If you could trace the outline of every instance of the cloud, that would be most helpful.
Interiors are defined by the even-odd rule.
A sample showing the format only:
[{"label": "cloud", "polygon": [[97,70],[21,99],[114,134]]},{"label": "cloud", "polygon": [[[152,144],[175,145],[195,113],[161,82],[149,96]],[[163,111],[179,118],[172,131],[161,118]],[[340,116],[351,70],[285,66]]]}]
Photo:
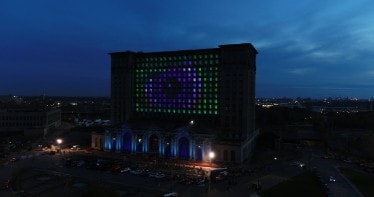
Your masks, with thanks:
[{"label": "cloud", "polygon": [[305,68],[296,68],[290,69],[286,72],[294,75],[302,75],[311,74],[316,70],[313,68],[303,67]]}]

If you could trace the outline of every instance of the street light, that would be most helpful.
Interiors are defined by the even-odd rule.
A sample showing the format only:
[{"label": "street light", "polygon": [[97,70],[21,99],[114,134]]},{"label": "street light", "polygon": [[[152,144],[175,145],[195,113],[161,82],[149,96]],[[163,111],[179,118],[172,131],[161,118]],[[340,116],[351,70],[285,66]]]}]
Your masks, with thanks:
[{"label": "street light", "polygon": [[211,151],[210,153],[209,151],[209,158],[211,164],[213,158],[215,157],[215,153]]},{"label": "street light", "polygon": [[210,167],[209,168],[209,176],[208,174],[209,178],[209,182],[208,193],[210,193],[211,187],[211,177],[212,179],[211,174],[211,166],[212,160],[215,156],[215,153],[212,151],[210,151],[209,154]]},{"label": "street light", "polygon": [[58,153],[61,149],[61,147],[60,146],[63,141],[63,140],[59,138],[59,139],[56,140],[56,141],[58,145]]}]

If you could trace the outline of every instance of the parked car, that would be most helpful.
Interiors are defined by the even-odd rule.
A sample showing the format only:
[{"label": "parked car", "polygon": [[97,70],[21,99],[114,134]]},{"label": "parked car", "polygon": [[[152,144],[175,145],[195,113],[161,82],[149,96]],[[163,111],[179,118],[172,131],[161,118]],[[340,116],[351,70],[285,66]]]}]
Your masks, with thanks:
[{"label": "parked car", "polygon": [[18,161],[18,159],[14,157],[13,157],[9,159],[9,162],[13,163],[17,161]]},{"label": "parked car", "polygon": [[2,186],[2,190],[5,190],[10,188],[10,180],[8,179],[6,180],[4,180]]},{"label": "parked car", "polygon": [[143,171],[144,170],[138,169],[133,169],[135,170],[131,170],[130,173],[137,175],[141,174]]},{"label": "parked car", "polygon": [[335,182],[336,181],[335,177],[331,176],[329,178],[330,183],[331,182]]},{"label": "parked car", "polygon": [[162,196],[164,197],[174,197],[178,196],[178,193],[176,192],[170,192],[172,193],[167,193]]},{"label": "parked car", "polygon": [[80,145],[74,145],[69,149],[74,150],[80,150],[81,149]]},{"label": "parked car", "polygon": [[122,173],[129,172],[131,169],[128,167],[126,167],[122,169],[121,170],[120,172]]}]

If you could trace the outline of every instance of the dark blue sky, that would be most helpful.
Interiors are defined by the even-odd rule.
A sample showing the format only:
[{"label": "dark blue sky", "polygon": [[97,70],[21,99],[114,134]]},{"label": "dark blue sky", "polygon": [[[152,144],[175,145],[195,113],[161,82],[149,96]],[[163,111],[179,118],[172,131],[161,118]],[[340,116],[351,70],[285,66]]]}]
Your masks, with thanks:
[{"label": "dark blue sky", "polygon": [[216,47],[221,44],[240,43],[251,42],[259,52],[257,59],[257,97],[311,97],[315,98],[328,97],[348,97],[369,98],[374,96],[374,1],[354,0],[350,1],[328,0],[280,0],[259,1],[255,0],[231,1],[222,0],[203,1],[199,0],[179,1],[172,0],[152,1],[139,0],[135,1],[115,0],[108,1],[80,0],[53,1],[49,0],[1,0],[0,5],[0,94],[35,95],[88,96],[110,96],[110,60],[108,52],[132,50],[144,52]]}]

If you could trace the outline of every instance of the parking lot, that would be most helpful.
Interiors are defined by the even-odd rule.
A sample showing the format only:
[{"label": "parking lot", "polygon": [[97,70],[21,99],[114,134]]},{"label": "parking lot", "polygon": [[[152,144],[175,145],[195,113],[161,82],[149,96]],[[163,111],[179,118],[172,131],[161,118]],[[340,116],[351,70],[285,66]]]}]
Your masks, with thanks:
[{"label": "parking lot", "polygon": [[210,179],[207,168],[205,167],[192,166],[172,161],[166,161],[162,160],[152,161],[144,160],[140,162],[135,159],[127,157],[126,161],[121,157],[104,157],[104,152],[89,152],[82,150],[78,150],[62,149],[60,153],[51,154],[49,150],[28,152],[24,154],[33,156],[27,157],[17,156],[22,158],[15,162],[7,162],[6,167],[13,169],[12,188],[13,191],[18,191],[19,195],[44,196],[48,196],[55,193],[62,196],[71,195],[78,195],[93,188],[99,187],[122,194],[128,192],[143,196],[159,196],[165,193],[175,191],[195,192],[199,194],[207,193],[209,185],[214,188],[216,184],[220,184],[227,178],[222,176],[229,176],[227,172],[223,174],[218,173],[222,179],[216,181]]}]

